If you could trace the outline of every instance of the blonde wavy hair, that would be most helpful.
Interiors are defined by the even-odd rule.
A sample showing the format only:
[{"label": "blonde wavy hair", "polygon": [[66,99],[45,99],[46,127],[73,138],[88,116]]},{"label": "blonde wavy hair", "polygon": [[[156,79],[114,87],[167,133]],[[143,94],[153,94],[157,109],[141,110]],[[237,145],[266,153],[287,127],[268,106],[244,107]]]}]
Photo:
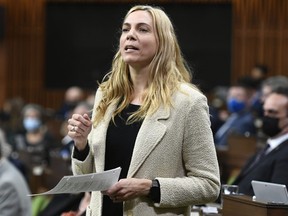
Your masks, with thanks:
[{"label": "blonde wavy hair", "polygon": [[[173,26],[169,18],[163,10],[157,7],[142,5],[137,5],[130,9],[126,15],[124,20],[132,13],[139,10],[146,11],[151,15],[156,35],[156,39],[158,46],[156,53],[149,66],[149,77],[146,91],[142,99],[142,104],[138,111],[134,112],[129,118],[127,123],[132,123],[136,121],[143,120],[148,115],[152,115],[162,104],[165,108],[169,108],[172,105],[171,96],[179,87],[180,83],[191,83],[192,79],[192,76],[188,67],[182,55]],[[95,109],[95,115],[93,121],[93,125],[96,126],[104,116],[109,105],[116,102],[118,105],[112,116],[112,120],[114,121],[114,117],[129,105],[133,91],[133,84],[129,72],[129,67],[123,60],[120,53],[120,46],[113,60],[111,71],[106,76],[107,80],[101,83],[99,87],[103,94],[103,96],[99,104]]]}]

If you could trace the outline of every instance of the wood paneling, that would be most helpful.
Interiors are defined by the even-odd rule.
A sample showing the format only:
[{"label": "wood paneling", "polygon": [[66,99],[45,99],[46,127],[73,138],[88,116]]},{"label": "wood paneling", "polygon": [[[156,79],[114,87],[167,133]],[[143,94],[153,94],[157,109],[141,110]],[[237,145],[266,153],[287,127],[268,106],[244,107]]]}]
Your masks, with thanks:
[{"label": "wood paneling", "polygon": [[[88,2],[100,3],[115,2],[117,1],[85,0],[4,0],[0,0],[0,4],[4,5],[7,12],[6,21],[7,25],[5,39],[3,44],[0,44],[0,65],[1,63],[0,70],[3,71],[0,76],[0,105],[1,107],[6,99],[20,96],[27,102],[38,103],[46,107],[53,108],[59,107],[63,100],[64,90],[54,89],[46,89],[44,79],[45,69],[44,54],[45,28],[44,30],[45,4],[47,2]],[[230,0],[197,0],[185,1],[185,0],[181,2],[210,3],[210,2],[217,3],[227,2]],[[176,1],[162,0],[163,1],[152,1],[154,2],[174,2]],[[123,3],[134,2],[127,0],[127,1],[123,0]],[[140,1],[146,3],[153,2],[151,1]]]},{"label": "wood paneling", "polygon": [[[81,0],[0,0],[0,5],[4,5],[6,12],[6,25],[4,42],[0,42],[0,106],[2,106],[4,101],[9,98],[18,96],[22,97],[27,102],[35,102],[47,107],[55,108],[59,107],[63,99],[64,90],[52,89],[46,89],[44,85],[44,70],[45,66],[44,57],[44,51],[45,31],[44,27],[45,7],[45,2],[78,2]],[[232,65],[232,81],[234,81],[239,77],[250,73],[252,66],[257,63],[267,64],[270,69],[270,75],[279,74],[288,75],[288,63],[287,59],[288,49],[288,0],[239,0],[183,0],[180,2],[203,3],[224,3],[231,2],[233,6]],[[141,1],[141,3],[176,2],[169,0],[157,1]],[[86,0],[87,3],[92,2],[108,2],[103,0]],[[140,3],[139,1],[122,0],[123,2]],[[116,2],[111,0],[109,2]]]},{"label": "wood paneling", "polygon": [[284,0],[267,0],[263,1],[259,0],[233,0],[233,52],[232,61],[233,69],[232,78],[234,82],[238,77],[249,74],[252,67],[257,63],[266,64],[269,69],[269,75],[275,75],[277,74],[288,75],[287,59],[288,49],[287,51],[288,33],[288,1]]},{"label": "wood paneling", "polygon": [[[4,101],[6,99],[5,94],[6,96],[6,87],[7,83],[5,82],[6,80],[6,52],[5,45],[3,40],[1,40],[0,43],[0,102]],[[5,4],[6,0],[0,0],[0,6],[5,8]],[[0,104],[1,106],[1,102]]]},{"label": "wood paneling", "polygon": [[4,42],[3,47],[0,48],[0,55],[4,52],[5,66],[2,78],[1,75],[1,93],[0,100],[1,106],[6,99],[20,96],[27,102],[39,103],[47,107],[57,107],[63,98],[63,91],[46,89],[44,85],[44,37],[45,33],[44,24],[44,10],[45,4],[44,0],[10,0],[6,1],[2,0],[6,11],[6,25]]}]

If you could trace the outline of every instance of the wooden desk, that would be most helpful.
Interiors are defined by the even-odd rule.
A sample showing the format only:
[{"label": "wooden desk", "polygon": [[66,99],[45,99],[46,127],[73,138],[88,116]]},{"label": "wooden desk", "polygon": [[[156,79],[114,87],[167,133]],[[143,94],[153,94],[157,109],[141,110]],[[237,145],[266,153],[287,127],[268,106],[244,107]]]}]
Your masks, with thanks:
[{"label": "wooden desk", "polygon": [[252,197],[243,195],[223,195],[223,203],[222,216],[288,216],[288,205],[287,205],[265,204],[265,203],[254,201],[252,201]]}]

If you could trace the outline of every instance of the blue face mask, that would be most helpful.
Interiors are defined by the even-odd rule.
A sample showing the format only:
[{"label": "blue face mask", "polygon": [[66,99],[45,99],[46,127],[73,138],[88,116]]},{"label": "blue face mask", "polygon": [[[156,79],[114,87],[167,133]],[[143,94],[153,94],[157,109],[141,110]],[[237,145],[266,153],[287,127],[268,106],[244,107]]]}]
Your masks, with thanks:
[{"label": "blue face mask", "polygon": [[242,109],[243,111],[245,107],[245,103],[242,101],[237,100],[234,98],[232,98],[228,100],[227,103],[227,107],[229,112],[233,113],[237,113],[242,111]]},{"label": "blue face mask", "polygon": [[33,131],[34,131],[40,128],[41,124],[41,121],[37,118],[30,117],[26,117],[25,119],[24,117],[23,124],[25,129],[30,132]]}]

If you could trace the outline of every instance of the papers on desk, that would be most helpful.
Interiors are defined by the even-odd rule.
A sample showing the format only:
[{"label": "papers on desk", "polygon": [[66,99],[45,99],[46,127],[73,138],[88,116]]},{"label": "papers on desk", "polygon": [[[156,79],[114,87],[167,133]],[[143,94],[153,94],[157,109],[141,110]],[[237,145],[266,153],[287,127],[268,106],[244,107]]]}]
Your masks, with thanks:
[{"label": "papers on desk", "polygon": [[201,208],[203,212],[203,213],[210,214],[217,214],[218,212],[218,211],[217,207],[207,206],[208,207],[203,207]]},{"label": "papers on desk", "polygon": [[54,188],[46,192],[37,194],[31,194],[27,196],[46,195],[51,194],[72,193],[88,192],[93,191],[102,191],[106,190],[113,185],[118,181],[121,170],[121,168],[119,167],[114,169],[109,170],[99,173],[92,173],[92,174],[64,176]]},{"label": "papers on desk", "polygon": [[219,204],[213,203],[209,203],[207,204],[205,205],[207,206],[192,206],[191,215],[189,216],[193,216],[208,215],[218,215],[218,209],[220,206]]}]

